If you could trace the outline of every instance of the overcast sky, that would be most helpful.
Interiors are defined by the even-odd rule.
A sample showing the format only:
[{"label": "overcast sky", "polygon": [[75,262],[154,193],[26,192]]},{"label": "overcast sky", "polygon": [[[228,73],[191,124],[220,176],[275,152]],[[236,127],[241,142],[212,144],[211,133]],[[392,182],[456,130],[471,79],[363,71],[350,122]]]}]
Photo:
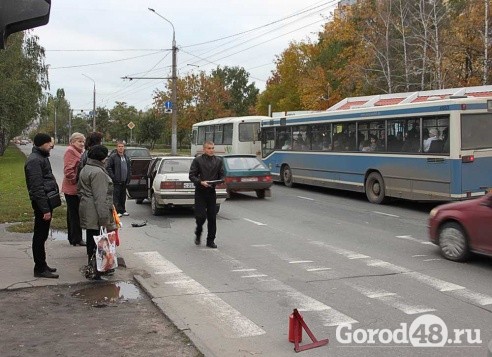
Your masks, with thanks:
[{"label": "overcast sky", "polygon": [[178,49],[177,62],[178,75],[183,76],[192,71],[210,71],[218,66],[243,66],[250,74],[250,78],[261,91],[265,88],[265,83],[274,68],[274,60],[292,41],[315,40],[326,19],[330,18],[337,1],[259,0],[186,0],[178,1],[144,0],[53,0],[49,24],[34,30],[46,52],[46,61],[49,65],[50,93],[55,94],[57,89],[62,88],[73,109],[92,109],[93,82],[83,75],[91,77],[96,83],[96,105],[111,109],[117,101],[123,101],[140,109],[149,109],[152,105],[152,94],[155,89],[164,90],[166,79],[136,79],[132,81],[120,79],[125,76],[144,77],[167,77],[171,75],[171,65],[172,25],[147,9],[151,8],[174,24]]}]

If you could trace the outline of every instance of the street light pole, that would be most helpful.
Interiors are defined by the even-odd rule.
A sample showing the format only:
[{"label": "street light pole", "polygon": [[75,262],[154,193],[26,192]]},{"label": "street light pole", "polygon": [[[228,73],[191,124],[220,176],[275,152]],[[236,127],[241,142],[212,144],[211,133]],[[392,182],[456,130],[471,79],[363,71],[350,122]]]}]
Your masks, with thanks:
[{"label": "street light pole", "polygon": [[171,21],[170,21],[158,13],[152,8],[147,8],[151,11],[163,19],[171,25],[173,30],[172,51],[172,106],[172,130],[171,151],[171,155],[177,155],[177,48],[175,38],[175,30],[174,26]]},{"label": "street light pole", "polygon": [[85,74],[82,75],[93,81],[93,120],[93,132],[97,131],[96,130],[96,84],[94,79]]}]

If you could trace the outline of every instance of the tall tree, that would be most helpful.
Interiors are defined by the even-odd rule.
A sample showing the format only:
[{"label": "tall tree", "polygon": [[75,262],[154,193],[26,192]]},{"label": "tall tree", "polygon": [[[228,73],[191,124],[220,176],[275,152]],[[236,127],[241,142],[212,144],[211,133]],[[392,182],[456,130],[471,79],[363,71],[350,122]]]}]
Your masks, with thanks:
[{"label": "tall tree", "polygon": [[41,102],[43,98],[43,91],[49,87],[47,67],[44,62],[44,48],[39,45],[39,38],[27,32],[10,35],[8,49],[0,51],[0,104],[0,148],[0,156],[5,151],[6,144],[11,137],[18,135],[34,120],[41,114]]},{"label": "tall tree", "polygon": [[222,82],[226,91],[229,92],[230,98],[229,102],[224,103],[224,107],[234,113],[235,116],[244,116],[252,113],[254,109],[259,91],[256,87],[254,83],[248,84],[249,80],[249,73],[244,68],[236,67],[226,67],[222,68],[218,67],[212,71],[212,77],[218,77]]}]

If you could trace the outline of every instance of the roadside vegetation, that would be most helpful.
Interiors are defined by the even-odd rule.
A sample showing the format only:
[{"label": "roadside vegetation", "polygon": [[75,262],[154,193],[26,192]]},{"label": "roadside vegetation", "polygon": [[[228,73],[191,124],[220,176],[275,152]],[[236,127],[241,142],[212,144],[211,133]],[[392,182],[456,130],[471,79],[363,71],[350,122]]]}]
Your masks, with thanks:
[{"label": "roadside vegetation", "polygon": [[[9,145],[3,156],[0,156],[0,193],[0,223],[14,223],[7,229],[12,232],[28,233],[33,231],[34,217],[25,181],[24,170],[25,156],[18,148],[13,145]],[[65,204],[55,209],[51,228],[59,230],[66,230],[66,206]]]}]

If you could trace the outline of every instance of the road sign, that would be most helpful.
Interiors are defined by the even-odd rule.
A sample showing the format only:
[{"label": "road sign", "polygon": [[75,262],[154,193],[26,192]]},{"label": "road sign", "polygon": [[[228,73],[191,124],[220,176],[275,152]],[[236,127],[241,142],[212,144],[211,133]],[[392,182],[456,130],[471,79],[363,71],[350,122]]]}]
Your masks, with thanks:
[{"label": "road sign", "polygon": [[172,109],[165,109],[165,111],[163,112],[168,113],[172,113]]},{"label": "road sign", "polygon": [[132,122],[131,122],[127,124],[128,128],[132,130],[135,126],[136,125]]},{"label": "road sign", "polygon": [[170,101],[166,101],[164,107],[165,105],[165,109],[172,109],[172,102]]}]

